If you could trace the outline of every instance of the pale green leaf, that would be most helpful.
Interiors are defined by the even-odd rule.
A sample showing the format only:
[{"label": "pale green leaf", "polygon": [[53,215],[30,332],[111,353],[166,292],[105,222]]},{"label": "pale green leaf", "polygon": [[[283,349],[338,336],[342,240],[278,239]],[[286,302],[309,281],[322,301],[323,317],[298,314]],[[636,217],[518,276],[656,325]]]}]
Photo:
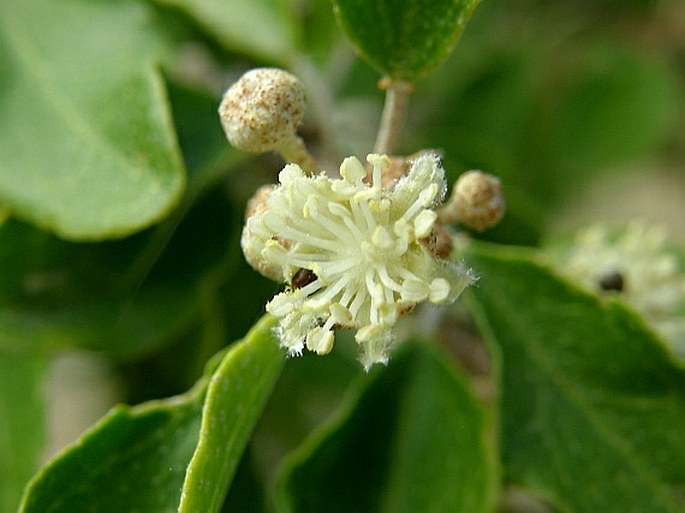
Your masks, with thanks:
[{"label": "pale green leaf", "polygon": [[462,33],[469,18],[480,0],[333,0],[337,17],[342,28],[364,58],[373,66],[393,80],[413,81],[429,72],[445,60]]},{"label": "pale green leaf", "polygon": [[503,352],[501,364],[503,460],[509,478],[534,490],[546,497],[562,511],[616,513],[685,512],[685,370],[671,359],[665,348],[645,327],[642,321],[615,301],[604,301],[576,289],[530,259],[528,254],[509,251],[473,249],[468,258],[480,275],[478,285],[471,290],[483,333]]},{"label": "pale green leaf", "polygon": [[16,512],[24,487],[37,468],[45,437],[45,420],[42,388],[45,364],[42,360],[32,359],[0,351],[0,512]]},{"label": "pale green leaf", "polygon": [[172,126],[165,88],[158,68],[159,60],[167,51],[151,10],[139,2],[127,1],[115,2],[23,0],[21,2],[3,1],[0,11],[0,130],[0,200],[16,215],[70,239],[100,239],[125,235],[140,229],[164,217],[179,199],[184,183],[184,173]]},{"label": "pale green leaf", "polygon": [[361,388],[334,419],[293,454],[287,465],[278,490],[277,502],[281,511],[297,513],[317,512],[409,512],[479,513],[492,511],[496,490],[497,468],[494,463],[493,450],[495,446],[491,421],[483,406],[474,398],[464,377],[454,371],[442,356],[423,344],[412,344],[394,354],[387,368],[380,369],[369,379],[364,379]]},{"label": "pale green leaf", "polygon": [[285,64],[294,51],[296,34],[291,15],[281,0],[155,0],[161,4],[177,7],[192,17],[212,36],[227,49],[270,62]]},{"label": "pale green leaf", "polygon": [[179,509],[179,513],[216,513],[220,510],[241,457],[256,422],[285,362],[285,354],[271,334],[276,321],[268,315],[254,327],[259,336],[253,335],[252,343],[238,346],[227,355],[212,376],[203,411],[199,443],[188,468],[185,480]]}]

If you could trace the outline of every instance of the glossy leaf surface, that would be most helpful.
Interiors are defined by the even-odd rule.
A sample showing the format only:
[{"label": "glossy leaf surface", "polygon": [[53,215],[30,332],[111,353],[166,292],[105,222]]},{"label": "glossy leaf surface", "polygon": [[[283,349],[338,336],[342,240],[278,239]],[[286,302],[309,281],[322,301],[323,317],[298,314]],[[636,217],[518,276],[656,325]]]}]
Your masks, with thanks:
[{"label": "glossy leaf surface", "polygon": [[232,0],[228,2],[220,0],[158,0],[160,3],[177,7],[194,19],[225,48],[257,58],[284,63],[294,50],[295,38],[295,30],[292,18],[284,2],[280,0]]},{"label": "glossy leaf surface", "polygon": [[336,14],[342,28],[364,58],[373,66],[393,80],[413,81],[429,72],[446,59],[462,32],[472,12],[481,0],[380,0],[376,1],[356,0],[333,0]]}]

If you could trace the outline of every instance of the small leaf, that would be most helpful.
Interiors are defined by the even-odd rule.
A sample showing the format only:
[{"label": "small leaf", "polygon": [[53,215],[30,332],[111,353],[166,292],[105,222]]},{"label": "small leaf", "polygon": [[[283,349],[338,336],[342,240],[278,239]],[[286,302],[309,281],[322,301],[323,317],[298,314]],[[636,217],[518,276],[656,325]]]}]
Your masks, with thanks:
[{"label": "small leaf", "polygon": [[241,457],[256,422],[285,362],[285,354],[271,334],[276,321],[268,316],[255,326],[252,344],[241,344],[228,353],[212,376],[203,410],[199,443],[188,468],[185,480],[179,509],[179,513],[216,513],[220,510]]},{"label": "small leaf", "polygon": [[468,258],[481,276],[477,287],[472,289],[482,330],[502,351],[502,414],[503,458],[509,478],[543,494],[562,511],[617,513],[684,512],[683,489],[685,482],[685,370],[676,366],[660,343],[646,330],[642,321],[615,301],[602,302],[597,298],[574,288],[531,260],[528,254],[475,247]]},{"label": "small leaf", "polygon": [[335,11],[341,27],[357,48],[363,57],[373,66],[392,79],[406,81],[413,81],[428,73],[446,59],[463,31],[468,20],[480,0],[333,0]]},{"label": "small leaf", "polygon": [[[276,379],[284,357],[272,335],[273,322],[266,317],[246,337],[210,362],[207,374],[186,394],[165,400],[153,401],[134,407],[118,406],[89,432],[36,475],[27,488],[20,513],[135,513],[169,513],[177,511],[188,465],[194,459],[184,492],[191,500],[196,500],[196,486],[203,489],[196,477],[204,474],[203,464],[211,462],[220,475],[212,477],[212,484],[221,481],[221,491],[225,491],[231,476],[226,469],[237,465],[254,423],[271,388],[259,385]],[[256,377],[260,380],[256,384],[247,377]],[[205,451],[217,452],[206,457]],[[197,449],[200,456],[193,456]]]},{"label": "small leaf", "polygon": [[179,199],[184,183],[183,168],[172,127],[165,88],[156,64],[168,50],[155,25],[151,10],[139,2],[126,1],[113,3],[76,0],[61,2],[27,0],[19,2],[4,2],[0,15],[0,64],[3,93],[0,97],[0,200],[18,216],[67,238],[89,240],[123,236],[147,226],[163,217]]},{"label": "small leaf", "polygon": [[277,499],[281,511],[302,513],[313,512],[414,512],[421,511],[478,513],[492,511],[497,472],[491,450],[493,446],[491,426],[488,416],[472,395],[465,380],[446,364],[443,358],[423,344],[413,344],[394,355],[387,368],[382,369],[369,380],[365,379],[361,390],[336,418],[292,455],[280,482]]},{"label": "small leaf", "polygon": [[42,388],[45,364],[42,360],[27,358],[0,351],[0,512],[16,512],[25,484],[37,469],[45,437],[45,420]]}]

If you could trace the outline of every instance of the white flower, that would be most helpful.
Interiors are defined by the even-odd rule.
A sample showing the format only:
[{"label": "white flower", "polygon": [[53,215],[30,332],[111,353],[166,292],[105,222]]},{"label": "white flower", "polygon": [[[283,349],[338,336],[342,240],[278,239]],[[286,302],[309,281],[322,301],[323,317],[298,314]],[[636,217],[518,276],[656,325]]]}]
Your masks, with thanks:
[{"label": "white flower", "polygon": [[451,303],[474,279],[472,272],[457,264],[436,258],[419,243],[431,234],[437,217],[434,209],[444,198],[446,187],[444,172],[435,155],[423,155],[416,160],[407,174],[388,189],[381,187],[381,175],[390,164],[389,157],[372,154],[366,158],[373,168],[370,185],[365,182],[367,172],[359,160],[353,157],[345,159],[340,168],[341,179],[333,179],[325,175],[307,176],[297,164],[288,164],[279,175],[279,184],[269,195],[261,209],[247,219],[242,241],[243,249],[249,262],[261,261],[260,267],[269,269],[272,277],[276,269],[291,286],[267,303],[267,311],[279,319],[278,331],[281,343],[292,355],[301,353],[304,347],[321,354],[329,352],[334,342],[333,328],[356,328],[356,340],[360,346],[360,359],[366,370],[375,363],[386,363],[393,340],[392,329],[399,317],[408,312],[418,303],[427,300],[436,304]]},{"label": "white flower", "polygon": [[597,225],[578,232],[573,245],[561,263],[562,272],[577,280],[588,289],[594,292],[615,293],[644,317],[669,342],[675,353],[685,357],[685,274],[674,254],[670,253],[666,246],[666,231],[660,226],[648,225],[641,220],[632,221],[621,233],[614,232],[603,226]]}]

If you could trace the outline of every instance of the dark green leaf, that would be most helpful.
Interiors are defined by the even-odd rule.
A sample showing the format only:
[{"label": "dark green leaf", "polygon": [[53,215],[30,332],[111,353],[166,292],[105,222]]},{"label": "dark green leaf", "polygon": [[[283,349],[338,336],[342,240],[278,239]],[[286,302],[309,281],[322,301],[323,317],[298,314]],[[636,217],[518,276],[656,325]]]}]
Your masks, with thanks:
[{"label": "dark green leaf", "polygon": [[641,319],[614,301],[603,302],[574,288],[531,260],[528,255],[514,251],[474,249],[469,258],[482,277],[473,293],[482,330],[502,351],[502,384],[503,458],[509,477],[547,497],[563,511],[617,513],[631,512],[685,512],[683,496],[685,480],[685,371],[675,365],[662,345],[644,326]]},{"label": "dark green leaf", "polygon": [[125,1],[112,3],[77,0],[59,1],[28,0],[19,2],[4,2],[0,15],[0,87],[3,91],[0,100],[0,200],[17,215],[65,237],[75,239],[101,239],[126,235],[163,218],[179,199],[184,183],[183,168],[172,127],[165,88],[156,65],[168,47],[160,36],[151,11],[139,2]]},{"label": "dark green leaf", "polygon": [[229,492],[220,511],[223,513],[269,513],[272,511],[268,507],[268,500],[265,488],[255,468],[254,461],[250,449],[249,444],[246,450],[235,473]]},{"label": "dark green leaf", "polygon": [[[675,121],[682,110],[683,92],[679,87],[675,63],[653,52],[642,51],[633,45],[606,41],[612,36],[589,31],[575,37],[568,37],[553,14],[544,15],[535,7],[524,14],[506,31],[502,31],[497,19],[508,19],[516,7],[487,2],[479,6],[478,16],[473,19],[457,53],[426,80],[412,97],[414,112],[426,112],[418,123],[409,125],[413,139],[419,139],[420,147],[442,148],[446,169],[454,180],[459,172],[468,169],[482,169],[501,178],[508,198],[507,213],[501,225],[483,235],[499,242],[529,244],[536,240],[525,232],[544,227],[545,218],[556,213],[549,203],[571,207],[589,182],[608,172],[628,168],[642,169],[639,164],[664,149],[677,135]],[[514,34],[528,34],[520,39],[510,36]]]},{"label": "dark green leaf", "polygon": [[175,512],[179,498],[179,492],[187,466],[197,442],[203,398],[207,380],[186,395],[131,408],[118,406],[91,431],[39,473],[30,484],[20,511],[24,513],[67,513],[125,512],[144,511],[148,513]]},{"label": "dark green leaf", "polygon": [[491,451],[495,444],[488,416],[472,395],[463,377],[455,373],[441,356],[422,344],[413,344],[395,355],[387,367],[378,370],[334,420],[293,454],[284,474],[277,499],[282,511],[302,513],[311,512],[414,512],[421,511],[478,513],[492,510],[497,472]]},{"label": "dark green leaf", "polygon": [[0,351],[0,512],[13,512],[17,509],[24,487],[37,468],[45,437],[45,426],[44,403],[41,391],[45,365],[43,361],[10,354]]},{"label": "dark green leaf", "polygon": [[371,65],[394,80],[413,81],[429,72],[447,58],[464,29],[466,23],[480,0],[333,0],[335,11],[342,29],[356,46],[360,53]]},{"label": "dark green leaf", "polygon": [[[188,290],[204,268],[198,264],[195,273],[161,276],[143,275],[147,280],[142,286],[137,276],[138,268],[154,246],[158,250],[151,255],[157,258],[161,241],[142,236],[123,241],[81,245],[62,241],[49,234],[19,222],[7,221],[0,229],[0,344],[11,351],[29,353],[46,353],[71,347],[105,350],[126,357],[145,353],[163,344],[168,337],[188,324],[197,313],[194,297]],[[145,262],[145,271],[152,265]]]},{"label": "dark green leaf", "polygon": [[[200,503],[204,506],[218,499],[220,505],[251,432],[252,426],[270,392],[270,385],[277,379],[284,357],[272,335],[273,321],[265,317],[244,339],[210,362],[207,373],[192,390],[181,396],[147,403],[132,408],[121,406],[116,408],[88,433],[42,470],[30,483],[22,504],[21,513],[103,513],[107,512],[126,513],[176,513],[180,501],[187,507]],[[217,475],[207,475],[206,470],[215,470]],[[209,496],[197,497],[201,492],[210,492]],[[199,509],[205,513],[210,509]]]}]

